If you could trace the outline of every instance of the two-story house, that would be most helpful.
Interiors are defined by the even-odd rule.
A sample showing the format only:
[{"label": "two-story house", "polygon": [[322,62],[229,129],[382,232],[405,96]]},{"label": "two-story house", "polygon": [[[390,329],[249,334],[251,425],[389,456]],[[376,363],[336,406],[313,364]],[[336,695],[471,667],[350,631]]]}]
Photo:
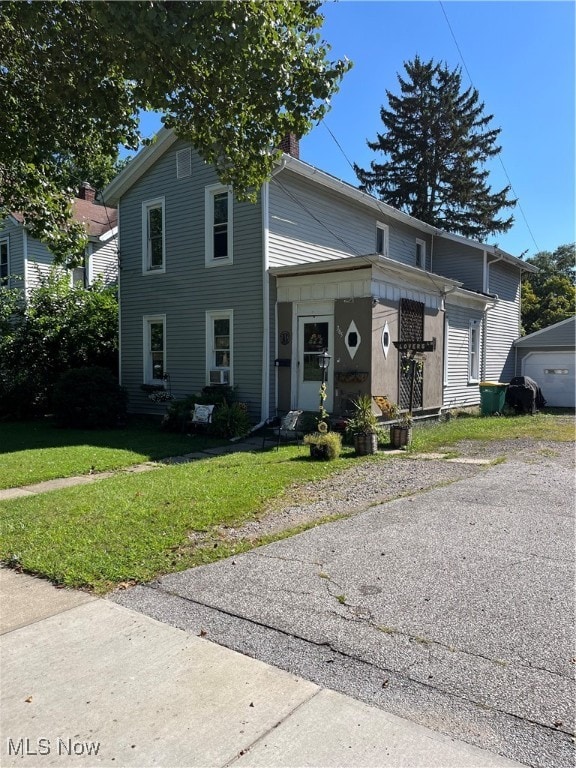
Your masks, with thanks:
[{"label": "two-story house", "polygon": [[[99,277],[107,284],[116,283],[118,270],[117,247],[117,212],[115,208],[106,207],[95,202],[96,190],[89,184],[84,181],[72,203],[73,218],[84,225],[88,238],[88,244],[83,265],[73,270],[71,276],[73,283],[79,283],[86,287],[90,285]],[[42,277],[48,273],[53,264],[54,258],[48,247],[30,235],[26,228],[23,215],[17,212],[7,216],[0,224],[0,284],[23,289],[25,292],[39,283]]]},{"label": "two-story house", "polygon": [[[532,267],[499,249],[439,231],[298,159],[298,143],[290,137],[271,179],[262,187],[257,204],[239,202],[191,147],[163,128],[155,143],[144,149],[103,193],[107,205],[119,205],[121,382],[129,391],[132,412],[159,412],[141,390],[142,383],[160,384],[167,373],[175,397],[197,392],[210,383],[232,385],[249,405],[254,422],[264,421],[278,410],[318,408],[321,376],[317,357],[326,349],[331,356],[326,409],[336,414],[345,412],[359,393],[384,394],[417,413],[436,413],[445,408],[479,404],[479,382],[484,379],[505,381],[513,375],[512,342],[519,336],[521,271]],[[421,350],[413,388],[409,355]]]}]

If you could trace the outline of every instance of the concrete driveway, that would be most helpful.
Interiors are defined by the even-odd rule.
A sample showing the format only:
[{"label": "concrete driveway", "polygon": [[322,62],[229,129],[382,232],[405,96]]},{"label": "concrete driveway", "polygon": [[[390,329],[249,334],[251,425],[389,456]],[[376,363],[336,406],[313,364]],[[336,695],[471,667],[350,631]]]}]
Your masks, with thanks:
[{"label": "concrete driveway", "polygon": [[536,460],[518,456],[450,485],[377,506],[351,518],[328,524],[235,558],[163,578],[112,597],[117,602],[304,677],[313,682],[350,695],[448,735],[538,768],[563,768],[574,763],[574,550],[574,446],[561,444]]}]

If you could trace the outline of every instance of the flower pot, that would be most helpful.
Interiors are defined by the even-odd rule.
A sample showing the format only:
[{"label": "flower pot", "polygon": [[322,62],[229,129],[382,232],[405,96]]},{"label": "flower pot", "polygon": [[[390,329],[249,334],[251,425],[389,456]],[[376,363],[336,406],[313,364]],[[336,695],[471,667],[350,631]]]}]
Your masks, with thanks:
[{"label": "flower pot", "polygon": [[310,443],[309,445],[311,458],[322,460],[328,460],[328,446],[324,444],[318,444]]},{"label": "flower pot", "polygon": [[390,439],[391,445],[395,448],[400,448],[409,446],[411,444],[412,436],[412,426],[396,425],[390,426]]},{"label": "flower pot", "polygon": [[378,443],[377,434],[373,433],[356,433],[353,438],[355,450],[358,455],[368,455],[375,454],[378,449]]}]

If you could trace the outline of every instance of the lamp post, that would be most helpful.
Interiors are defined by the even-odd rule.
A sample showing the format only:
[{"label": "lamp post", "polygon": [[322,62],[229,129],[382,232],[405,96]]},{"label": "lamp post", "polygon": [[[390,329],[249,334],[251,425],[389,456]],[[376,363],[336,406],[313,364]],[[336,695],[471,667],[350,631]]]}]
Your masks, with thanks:
[{"label": "lamp post", "polygon": [[324,350],[318,357],[319,366],[322,371],[322,384],[320,392],[320,403],[319,407],[321,418],[324,414],[323,402],[325,398],[325,387],[327,371],[331,360],[331,356],[325,348]]}]

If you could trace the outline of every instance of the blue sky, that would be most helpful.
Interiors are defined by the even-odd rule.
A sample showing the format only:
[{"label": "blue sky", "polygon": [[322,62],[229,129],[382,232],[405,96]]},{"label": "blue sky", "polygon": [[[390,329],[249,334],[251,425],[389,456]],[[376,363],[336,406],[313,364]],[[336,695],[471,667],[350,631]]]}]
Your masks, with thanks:
[{"label": "blue sky", "polygon": [[[526,251],[525,258],[575,240],[575,4],[571,1],[499,1],[466,2],[443,0],[386,2],[382,0],[346,0],[322,5],[325,20],[322,35],[332,46],[332,57],[348,57],[355,65],[344,79],[325,121],[301,141],[300,158],[352,184],[358,183],[348,161],[367,167],[376,156],[366,145],[382,127],[379,110],[386,101],[386,89],[399,94],[397,73],[404,73],[403,62],[419,57],[444,61],[452,68],[462,65],[463,83],[467,88],[471,80],[485,106],[485,113],[495,115],[491,126],[502,128],[499,142],[503,151],[490,167],[490,185],[499,190],[510,181],[523,209],[514,209],[515,222],[509,233],[496,235],[488,241],[517,256]],[[151,115],[142,125],[145,136],[158,128],[158,123]],[[341,146],[341,151],[327,127]]]}]

